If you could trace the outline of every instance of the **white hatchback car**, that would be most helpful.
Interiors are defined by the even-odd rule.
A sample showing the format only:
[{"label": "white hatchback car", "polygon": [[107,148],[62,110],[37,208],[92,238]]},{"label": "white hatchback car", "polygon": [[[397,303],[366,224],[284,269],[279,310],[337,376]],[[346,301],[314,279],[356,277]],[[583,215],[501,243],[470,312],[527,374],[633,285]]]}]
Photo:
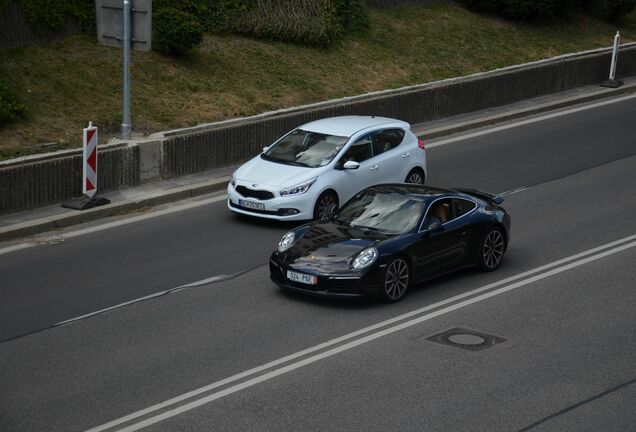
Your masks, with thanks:
[{"label": "white hatchback car", "polygon": [[235,171],[228,186],[228,208],[234,212],[266,218],[282,220],[328,219],[338,207],[364,188],[381,183],[424,183],[427,174],[425,146],[411,131],[409,123],[389,118],[366,116],[342,116],[323,119],[305,124],[289,132],[270,146],[263,149],[263,153],[247,162]]}]

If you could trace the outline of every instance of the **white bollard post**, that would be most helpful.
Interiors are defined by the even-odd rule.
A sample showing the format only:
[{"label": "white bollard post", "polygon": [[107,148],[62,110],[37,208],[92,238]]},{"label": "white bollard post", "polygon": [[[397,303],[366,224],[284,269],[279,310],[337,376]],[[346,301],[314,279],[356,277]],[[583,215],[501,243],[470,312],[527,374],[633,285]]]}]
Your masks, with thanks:
[{"label": "white bollard post", "polygon": [[605,87],[616,88],[624,84],[622,80],[616,80],[616,69],[617,65],[618,55],[620,44],[620,33],[621,32],[617,31],[614,40],[609,76],[608,80],[607,80],[600,84]]},{"label": "white bollard post", "polygon": [[83,194],[92,198],[95,194],[97,190],[97,152],[98,130],[90,121],[88,127],[83,129]]}]

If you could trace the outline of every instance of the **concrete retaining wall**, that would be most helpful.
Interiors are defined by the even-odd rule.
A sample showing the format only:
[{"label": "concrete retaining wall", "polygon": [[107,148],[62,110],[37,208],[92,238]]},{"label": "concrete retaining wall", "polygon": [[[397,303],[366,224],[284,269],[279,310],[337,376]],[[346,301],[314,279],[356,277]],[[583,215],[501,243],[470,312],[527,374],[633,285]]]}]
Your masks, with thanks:
[{"label": "concrete retaining wall", "polygon": [[[610,48],[563,56],[547,60],[431,83],[330,101],[238,119],[155,134],[145,141],[100,147],[99,160],[99,191],[104,192],[137,185],[144,182],[170,178],[204,171],[212,168],[239,163],[250,158],[285,132],[304,123],[321,118],[339,115],[356,114],[395,117],[415,124],[508,104],[531,98],[599,83],[607,78],[611,52]],[[81,157],[76,150],[58,155],[51,154],[28,157],[23,160],[0,162],[0,214],[57,203],[71,197],[80,195]],[[636,76],[636,43],[622,47],[617,76],[622,77]]]},{"label": "concrete retaining wall", "polygon": [[[81,195],[82,183],[82,158],[81,154],[67,156],[5,166],[0,165],[0,214],[18,211],[61,202],[69,198]],[[104,192],[140,185],[139,146],[124,146],[119,148],[100,150],[98,158],[98,167],[99,173],[98,186],[99,192]]]},{"label": "concrete retaining wall", "polygon": [[[184,130],[164,132],[164,160],[162,173],[164,178],[177,177],[243,161],[254,155],[264,146],[268,145],[285,132],[303,123],[326,117],[352,114],[394,117],[415,124],[508,104],[531,98],[598,83],[607,78],[611,53],[609,49],[579,55],[567,56],[470,76],[395,90],[326,102],[305,107],[266,114],[252,118],[201,126]],[[617,76],[636,76],[636,43],[621,52]]]}]

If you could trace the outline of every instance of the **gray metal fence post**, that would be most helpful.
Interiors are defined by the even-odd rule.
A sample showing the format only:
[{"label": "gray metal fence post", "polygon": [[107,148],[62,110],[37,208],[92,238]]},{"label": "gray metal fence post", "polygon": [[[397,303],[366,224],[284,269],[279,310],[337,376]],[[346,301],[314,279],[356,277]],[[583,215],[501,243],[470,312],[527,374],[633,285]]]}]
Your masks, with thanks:
[{"label": "gray metal fence post", "polygon": [[131,135],[131,115],[130,111],[131,103],[130,61],[131,41],[131,0],[123,0],[123,71],[123,115],[121,130],[122,139],[130,139]]}]

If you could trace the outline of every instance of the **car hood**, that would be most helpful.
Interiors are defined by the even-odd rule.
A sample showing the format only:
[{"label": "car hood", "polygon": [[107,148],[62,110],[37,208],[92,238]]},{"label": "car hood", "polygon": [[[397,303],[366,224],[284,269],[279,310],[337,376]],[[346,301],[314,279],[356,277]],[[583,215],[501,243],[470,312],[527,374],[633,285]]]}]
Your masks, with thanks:
[{"label": "car hood", "polygon": [[267,185],[277,187],[290,187],[295,186],[320,175],[325,171],[325,167],[316,168],[302,167],[273,162],[262,159],[260,155],[247,162],[237,169],[234,175],[237,180],[244,181],[261,185]]},{"label": "car hood", "polygon": [[349,227],[336,222],[320,222],[311,226],[295,243],[286,254],[285,261],[289,266],[296,269],[327,274],[351,273],[350,264],[357,254],[363,250],[391,237],[375,231]]}]

